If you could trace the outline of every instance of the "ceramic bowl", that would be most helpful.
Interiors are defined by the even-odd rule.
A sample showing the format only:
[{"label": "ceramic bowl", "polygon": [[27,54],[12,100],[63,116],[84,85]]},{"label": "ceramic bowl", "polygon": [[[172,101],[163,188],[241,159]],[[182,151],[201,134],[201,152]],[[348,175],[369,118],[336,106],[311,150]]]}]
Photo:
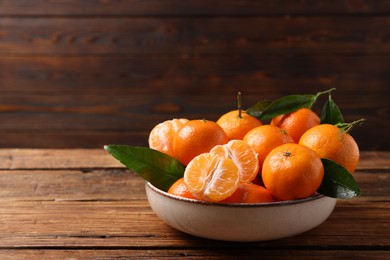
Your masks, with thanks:
[{"label": "ceramic bowl", "polygon": [[273,240],[287,237],[299,234],[309,230],[319,225],[327,219],[334,209],[337,200],[332,198],[321,195],[317,195],[304,199],[289,201],[267,203],[245,204],[212,203],[177,197],[167,193],[158,189],[147,181],[145,187],[148,200],[152,209],[159,218],[171,227],[186,233],[200,237],[217,240],[243,242]]}]

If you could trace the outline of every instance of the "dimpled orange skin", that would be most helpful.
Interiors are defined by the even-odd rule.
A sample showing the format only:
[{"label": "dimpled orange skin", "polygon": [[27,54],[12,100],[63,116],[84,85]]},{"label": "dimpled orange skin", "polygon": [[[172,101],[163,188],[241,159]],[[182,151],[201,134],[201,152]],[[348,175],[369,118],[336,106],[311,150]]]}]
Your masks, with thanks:
[{"label": "dimpled orange skin", "polygon": [[275,126],[269,125],[263,125],[253,129],[246,134],[243,140],[249,144],[255,151],[258,155],[259,167],[260,172],[262,169],[263,162],[265,158],[272,149],[280,145],[287,143],[292,143],[293,139],[283,130]]},{"label": "dimpled orange skin", "polygon": [[320,157],[312,150],[298,144],[292,143],[279,146],[271,151],[266,158],[263,165],[262,176],[265,187],[274,197],[280,200],[292,200],[305,198],[314,194],[320,186],[324,175],[324,168]]},{"label": "dimpled orange skin", "polygon": [[173,195],[185,198],[194,199],[196,199],[189,190],[185,182],[184,183],[184,178],[181,178],[178,180],[169,188],[168,193]]},{"label": "dimpled orange skin", "polygon": [[300,109],[291,113],[281,115],[276,117],[272,119],[271,124],[285,130],[289,136],[293,138],[294,142],[298,143],[302,134],[311,128],[315,126],[320,124],[320,119],[316,113],[309,109],[305,108]]},{"label": "dimpled orange skin", "polygon": [[258,119],[246,113],[245,111],[241,110],[241,117],[239,117],[239,110],[235,110],[227,113],[223,115],[218,119],[216,123],[220,125],[224,130],[228,136],[229,140],[235,140],[233,139],[242,140],[247,132],[258,126],[262,125],[262,122]]},{"label": "dimpled orange skin", "polygon": [[346,170],[352,173],[356,170],[359,160],[359,149],[357,144],[353,137],[347,133],[341,132],[339,128],[333,125],[327,124],[321,124],[310,129],[304,133],[300,139],[299,144],[307,147],[315,151],[320,157],[332,160],[343,166]]},{"label": "dimpled orange skin", "polygon": [[173,143],[173,149],[174,157],[179,160],[182,164],[186,165],[195,157],[200,154],[209,152],[214,146],[219,145],[226,144],[229,140],[226,134],[222,128],[215,122],[209,120],[205,120],[191,120],[184,124],[177,132],[174,138]]}]

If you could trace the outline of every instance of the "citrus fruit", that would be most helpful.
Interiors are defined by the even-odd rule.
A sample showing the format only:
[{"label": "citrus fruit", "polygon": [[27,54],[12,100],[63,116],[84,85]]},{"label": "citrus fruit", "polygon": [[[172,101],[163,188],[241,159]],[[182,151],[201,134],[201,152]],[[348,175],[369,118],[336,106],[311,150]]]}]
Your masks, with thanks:
[{"label": "citrus fruit", "polygon": [[257,154],[250,145],[245,142],[241,140],[231,140],[226,144],[222,145],[218,145],[211,149],[210,153],[218,154],[226,158],[231,158],[239,169],[240,177],[240,181],[252,181],[257,175],[259,167],[258,162]]},{"label": "citrus fruit", "polygon": [[241,182],[238,187],[236,191],[230,196],[221,202],[230,203],[258,203],[273,202],[274,200],[272,196],[268,191],[268,190],[261,186],[252,183],[246,182]]},{"label": "citrus fruit", "polygon": [[178,129],[188,121],[188,119],[180,118],[182,119],[177,119],[167,120],[155,126],[151,131],[148,139],[149,147],[174,157],[173,152],[173,140],[176,133]]},{"label": "citrus fruit", "polygon": [[246,134],[243,140],[249,144],[255,151],[258,154],[259,168],[261,172],[263,162],[265,158],[272,149],[280,145],[287,143],[292,143],[293,139],[283,130],[275,126],[269,125],[263,125],[253,129]]},{"label": "citrus fruit", "polygon": [[334,161],[342,166],[351,173],[355,171],[359,161],[359,150],[358,146],[356,142],[351,135],[339,129],[337,126],[329,124],[321,124],[310,129],[304,133],[300,139],[299,144],[307,147],[315,151],[322,158],[330,159]]},{"label": "citrus fruit", "polygon": [[233,110],[223,115],[218,119],[216,123],[220,125],[228,136],[229,140],[237,139],[242,140],[246,134],[248,132],[252,129],[258,126],[262,125],[262,122],[258,119],[248,114],[244,111],[240,110]]},{"label": "citrus fruit", "polygon": [[173,195],[185,198],[196,199],[189,190],[185,182],[184,183],[184,178],[181,178],[174,182],[170,188],[169,187],[168,193]]},{"label": "citrus fruit", "polygon": [[187,166],[184,173],[184,180],[188,188],[195,197],[201,200],[217,202],[227,198],[234,193],[238,186],[240,178],[239,171],[232,159],[223,157],[216,154],[204,153],[195,157]]},{"label": "citrus fruit", "polygon": [[316,113],[311,110],[307,108],[301,108],[296,111],[291,113],[285,114],[275,117],[271,121],[271,125],[274,125],[280,128],[285,130],[289,136],[293,138],[294,142],[298,143],[301,136],[305,132],[312,127],[320,124],[320,119]]},{"label": "citrus fruit", "polygon": [[175,158],[185,165],[186,165],[196,156],[202,153],[206,153],[210,151],[213,147],[220,144],[224,144],[228,142],[228,138],[225,132],[218,124],[213,121],[206,120],[191,120],[184,124],[177,132],[173,140],[173,153]]},{"label": "citrus fruit", "polygon": [[289,143],[277,147],[272,150],[265,159],[262,171],[262,176],[265,187],[274,197],[280,200],[291,200],[305,198],[313,195],[320,186],[324,175],[324,168],[321,160],[317,153],[310,149],[301,145],[294,143]]}]

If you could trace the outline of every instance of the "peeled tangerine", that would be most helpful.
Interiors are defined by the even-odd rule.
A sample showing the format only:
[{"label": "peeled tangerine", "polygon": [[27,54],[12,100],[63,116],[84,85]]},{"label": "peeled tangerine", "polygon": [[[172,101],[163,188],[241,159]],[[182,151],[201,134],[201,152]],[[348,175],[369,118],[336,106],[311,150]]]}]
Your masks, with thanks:
[{"label": "peeled tangerine", "polygon": [[217,154],[209,153],[204,153],[197,156],[188,164],[184,173],[184,180],[192,194],[198,199],[207,201],[216,202],[221,201],[227,198],[235,192],[240,182],[240,174],[238,168],[232,159],[221,156]]},{"label": "peeled tangerine", "polygon": [[174,157],[173,150],[173,140],[176,133],[185,123],[190,120],[183,118],[177,119],[167,120],[155,126],[151,131],[148,139],[149,147],[156,150]]},{"label": "peeled tangerine", "polygon": [[231,158],[239,169],[240,176],[240,180],[248,182],[254,180],[257,175],[259,168],[258,158],[256,153],[252,147],[244,141],[240,140],[230,140],[227,144],[223,145],[217,145],[209,152],[220,155],[226,158]]}]

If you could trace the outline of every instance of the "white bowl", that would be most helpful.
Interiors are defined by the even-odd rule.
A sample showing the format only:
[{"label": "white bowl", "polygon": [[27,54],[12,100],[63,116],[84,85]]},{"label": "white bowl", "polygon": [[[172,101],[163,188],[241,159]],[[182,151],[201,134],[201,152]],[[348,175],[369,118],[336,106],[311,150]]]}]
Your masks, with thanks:
[{"label": "white bowl", "polygon": [[243,242],[273,240],[291,236],[299,234],[309,230],[319,225],[327,219],[333,211],[336,204],[336,199],[320,195],[316,195],[305,199],[268,203],[244,204],[211,203],[176,197],[158,189],[148,182],[145,186],[148,200],[152,209],[158,217],[170,226],[180,231],[200,237],[217,240]]}]

